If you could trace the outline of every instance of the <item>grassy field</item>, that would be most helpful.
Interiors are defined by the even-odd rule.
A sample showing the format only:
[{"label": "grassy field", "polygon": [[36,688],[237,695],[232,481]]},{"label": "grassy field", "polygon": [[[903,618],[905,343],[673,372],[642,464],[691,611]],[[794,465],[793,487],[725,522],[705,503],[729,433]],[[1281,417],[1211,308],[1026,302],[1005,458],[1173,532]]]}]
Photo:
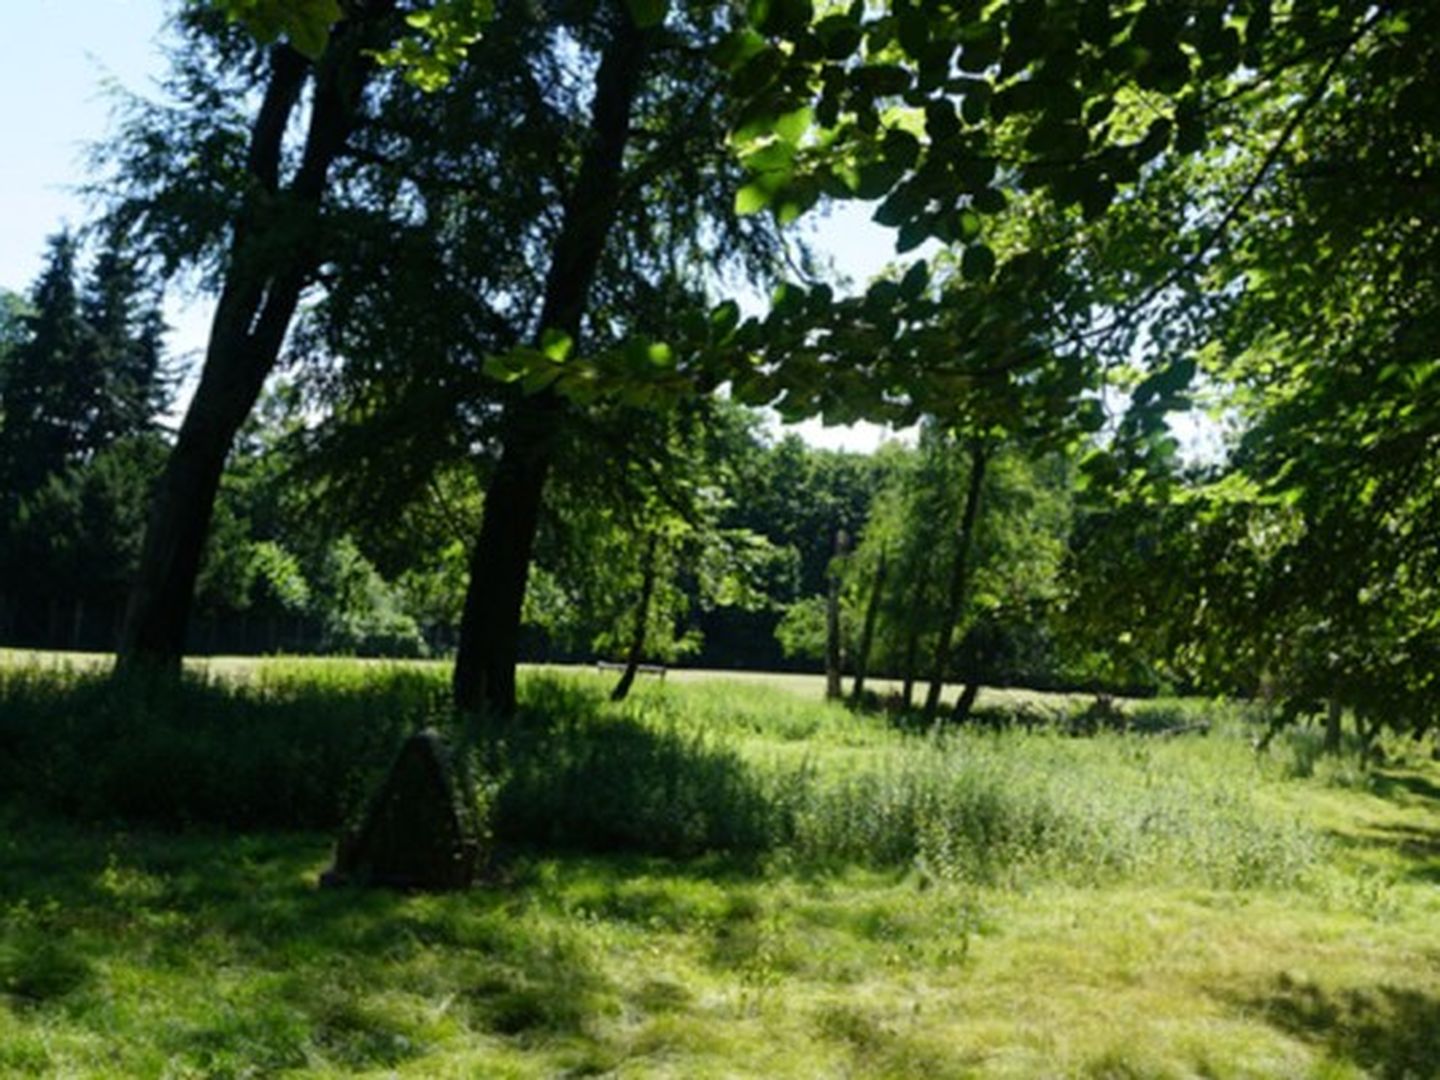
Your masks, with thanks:
[{"label": "grassy field", "polygon": [[[618,708],[602,701],[610,680],[579,672],[528,672],[520,725],[480,733],[476,753],[492,772],[497,860],[485,886],[450,897],[316,889],[333,834],[313,826],[350,810],[326,792],[368,777],[401,732],[443,711],[443,670],[345,661],[229,662],[143,720],[170,733],[153,744],[94,676],[9,657],[0,670],[0,773],[13,792],[0,798],[0,1075],[794,1076],[1440,1077],[1440,773],[1424,747],[1393,747],[1385,769],[1316,759],[1314,734],[1298,731],[1258,758],[1242,711],[1202,702],[1153,703],[1155,715],[1209,718],[1210,734],[1164,738],[1120,733],[1079,739],[1044,730],[920,737],[816,700],[806,677],[671,675]],[[310,830],[245,822],[309,821]],[[1073,702],[1023,701],[1063,712]]]}]

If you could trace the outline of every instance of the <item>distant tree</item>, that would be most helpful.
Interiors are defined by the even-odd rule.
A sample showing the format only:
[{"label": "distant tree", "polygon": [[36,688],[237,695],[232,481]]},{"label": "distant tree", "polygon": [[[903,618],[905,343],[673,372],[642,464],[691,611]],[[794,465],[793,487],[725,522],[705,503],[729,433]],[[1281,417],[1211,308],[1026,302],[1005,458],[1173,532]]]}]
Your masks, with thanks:
[{"label": "distant tree", "polygon": [[20,317],[21,337],[11,348],[0,408],[4,423],[0,431],[0,489],[13,515],[17,501],[39,488],[47,476],[59,471],[90,447],[90,433],[102,389],[99,372],[91,369],[83,346],[86,336],[77,290],[77,243],[67,231],[51,238],[45,264],[32,291],[29,311]]},{"label": "distant tree", "polygon": [[163,363],[164,320],[155,297],[146,295],[146,279],[135,255],[113,238],[96,259],[88,275],[80,299],[80,314],[86,328],[79,347],[82,360],[77,367],[95,377],[99,389],[85,441],[96,450],[118,439],[152,430],[171,401],[171,383]]}]

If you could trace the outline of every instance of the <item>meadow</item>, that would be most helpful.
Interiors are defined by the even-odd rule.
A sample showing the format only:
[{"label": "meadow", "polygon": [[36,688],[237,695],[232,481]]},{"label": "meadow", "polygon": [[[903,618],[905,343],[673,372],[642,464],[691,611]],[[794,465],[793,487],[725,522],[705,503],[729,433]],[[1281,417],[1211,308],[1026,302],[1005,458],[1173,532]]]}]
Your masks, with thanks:
[{"label": "meadow", "polygon": [[[981,697],[977,727],[936,736],[818,700],[818,682],[800,677],[684,674],[643,682],[623,706],[605,701],[610,678],[579,670],[527,670],[519,716],[506,724],[455,725],[440,665],[285,660],[212,662],[178,686],[117,693],[96,666],[9,653],[0,669],[0,1075],[32,1076],[764,1076],[1427,1077],[1440,1075],[1440,773],[1426,743],[1386,743],[1383,765],[1320,757],[1318,732],[1292,730],[1257,755],[1258,713],[1227,702],[1165,700],[1125,704],[1132,730],[1072,735],[1084,698],[998,692]],[[340,826],[357,813],[404,735],[425,724],[447,728],[477,766],[494,851],[482,886],[436,897],[315,887]]]}]

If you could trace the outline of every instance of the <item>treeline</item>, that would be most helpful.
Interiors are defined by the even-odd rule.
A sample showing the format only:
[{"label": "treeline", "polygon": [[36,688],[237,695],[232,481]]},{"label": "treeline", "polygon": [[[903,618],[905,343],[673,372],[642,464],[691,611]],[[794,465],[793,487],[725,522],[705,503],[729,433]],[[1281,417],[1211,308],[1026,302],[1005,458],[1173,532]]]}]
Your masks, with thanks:
[{"label": "treeline", "polygon": [[[989,682],[1058,686],[1084,676],[1060,658],[1053,621],[1072,506],[1070,468],[1059,454],[1032,461],[1016,450],[999,450],[987,473],[972,555],[974,581],[958,611],[948,616],[945,583],[956,558],[970,458],[958,440],[931,424],[915,446],[889,442],[874,456],[814,449],[792,435],[776,438],[758,411],[714,398],[670,420],[663,487],[613,460],[557,481],[546,504],[524,619],[526,659],[623,659],[638,641],[644,660],[726,667],[817,669],[825,656],[827,599],[833,579],[840,581],[842,665],[914,681],[932,674],[936,641],[949,617],[956,632],[949,671]],[[60,234],[27,298],[8,294],[0,368],[0,446],[4,449],[6,511],[0,524],[5,644],[111,651],[135,571],[149,496],[173,438],[166,425],[179,372],[164,353],[157,291],[122,245],[107,245],[85,266],[75,237]],[[398,656],[443,655],[453,650],[464,596],[467,544],[483,514],[483,492],[465,469],[440,469],[398,516],[386,516],[365,494],[365,463],[352,458],[338,418],[315,411],[315,380],[297,376],[272,386],[231,452],[202,566],[189,648],[200,653],[322,652]]]}]

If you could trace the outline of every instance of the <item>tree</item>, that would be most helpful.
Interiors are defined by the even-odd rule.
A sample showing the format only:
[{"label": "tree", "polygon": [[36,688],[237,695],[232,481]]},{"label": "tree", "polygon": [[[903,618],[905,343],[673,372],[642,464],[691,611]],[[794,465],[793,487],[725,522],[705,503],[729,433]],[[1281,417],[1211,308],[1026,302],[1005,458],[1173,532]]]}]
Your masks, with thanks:
[{"label": "tree", "polygon": [[[1119,497],[1086,542],[1104,560],[1123,562],[1127,545],[1167,570],[1111,576],[1110,616],[1131,611],[1126,648],[1175,677],[1214,689],[1263,690],[1279,702],[1279,719],[1351,709],[1370,730],[1382,721],[1420,731],[1432,723],[1435,644],[1430,560],[1436,407],[1428,372],[1434,364],[1436,195],[1432,179],[1438,135],[1433,113],[1419,104],[1432,93],[1436,12],[1423,4],[1298,5],[1276,34],[1312,40],[1310,54],[1241,84],[1206,117],[1214,148],[1193,160],[1165,162],[1108,223],[1091,258],[1123,275],[1150,264],[1149,331],[1169,364],[1134,387],[1135,404],[1112,453],[1094,461],[1093,476]],[[1185,477],[1168,464],[1164,409],[1185,404],[1185,387],[1198,367],[1221,390],[1239,432],[1224,468]]]},{"label": "tree", "polygon": [[100,389],[98,372],[86,370],[82,343],[85,333],[77,292],[77,244],[67,231],[51,238],[46,262],[32,292],[30,312],[21,316],[21,337],[10,352],[0,409],[5,424],[0,430],[0,491],[7,502],[6,518],[15,513],[17,500],[37,490],[46,477],[61,470],[87,447],[87,436]]},{"label": "tree", "polygon": [[151,431],[170,404],[171,384],[163,365],[163,339],[166,328],[158,303],[152,298],[141,300],[147,282],[135,256],[114,236],[96,258],[80,298],[79,311],[86,328],[79,346],[79,368],[94,380],[95,396],[85,441],[88,449],[95,450],[119,439]]},{"label": "tree", "polygon": [[[362,111],[365,86],[374,67],[373,50],[388,43],[394,4],[389,0],[354,5],[349,17],[335,27],[315,61],[283,43],[269,48],[263,93],[249,130],[243,157],[243,192],[223,234],[224,265],[223,279],[200,379],[157,489],[117,658],[117,669],[178,670],[200,561],[226,456],[275,363],[301,295],[325,257],[324,232],[319,225],[330,169]],[[138,170],[137,186],[114,212],[166,242],[164,208],[147,196],[172,194],[173,163],[157,175]],[[288,144],[297,114],[303,116],[303,142],[297,151]],[[215,31],[203,12],[190,23],[200,33]],[[311,89],[303,115],[302,100],[308,84]]]}]

